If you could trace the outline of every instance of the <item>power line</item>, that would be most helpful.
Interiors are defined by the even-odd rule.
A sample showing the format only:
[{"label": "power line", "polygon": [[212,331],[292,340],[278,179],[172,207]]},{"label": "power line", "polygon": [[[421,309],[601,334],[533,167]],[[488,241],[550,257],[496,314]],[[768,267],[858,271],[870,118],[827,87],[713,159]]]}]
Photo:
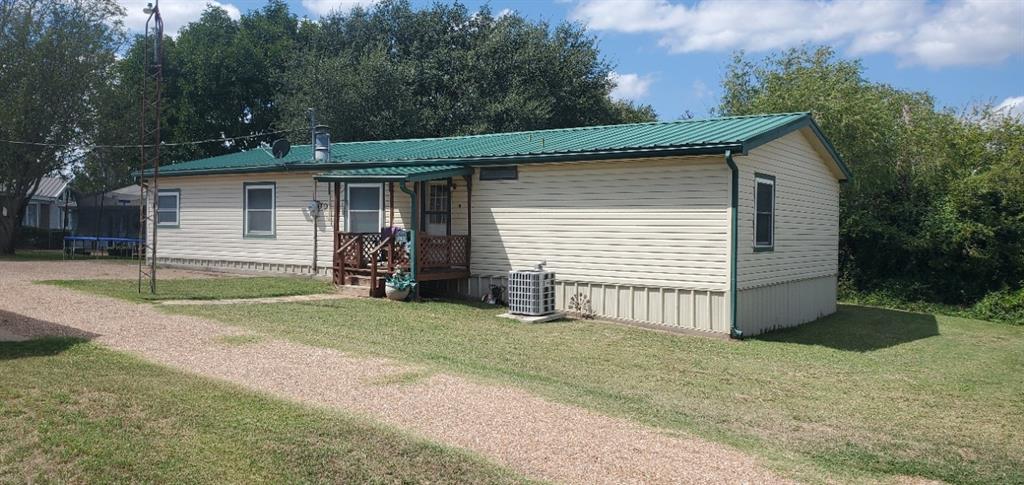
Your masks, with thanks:
[{"label": "power line", "polygon": [[[91,150],[99,148],[134,149],[153,147],[154,145],[131,144],[117,145],[104,145],[100,144],[92,145],[59,144],[30,142],[0,139],[0,143],[57,148],[74,148],[84,150]],[[217,142],[224,142],[268,136],[278,134],[307,130],[307,128],[295,128],[275,131],[257,134],[232,137],[214,138],[201,140],[182,142],[161,143],[160,146],[166,147],[194,145]]]}]

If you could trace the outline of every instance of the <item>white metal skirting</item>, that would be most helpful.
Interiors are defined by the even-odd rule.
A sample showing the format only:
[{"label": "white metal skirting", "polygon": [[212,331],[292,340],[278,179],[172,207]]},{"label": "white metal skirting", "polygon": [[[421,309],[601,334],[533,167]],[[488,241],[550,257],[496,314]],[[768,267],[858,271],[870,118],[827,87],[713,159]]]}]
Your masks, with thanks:
[{"label": "white metal skirting", "polygon": [[835,275],[811,278],[746,289],[738,290],[737,311],[737,324],[745,336],[752,336],[776,329],[800,325],[834,313],[837,307],[837,279]]},{"label": "white metal skirting", "polygon": [[[314,276],[312,265],[254,262],[250,261],[215,260],[191,258],[157,257],[157,263],[162,266],[177,267],[191,269],[237,272],[275,273],[282,274]],[[330,267],[321,266],[316,276],[330,276]]]},{"label": "white metal skirting", "polygon": [[[575,294],[581,297],[576,299],[589,303],[594,316],[598,318],[666,326],[680,329],[722,333],[728,333],[729,325],[727,318],[725,292],[712,290],[690,289],[561,280],[556,280],[556,308],[560,310],[571,310],[566,307]],[[507,277],[475,275],[468,279],[449,282],[446,290],[454,296],[465,298],[478,298],[490,290],[491,285],[506,285]]]}]

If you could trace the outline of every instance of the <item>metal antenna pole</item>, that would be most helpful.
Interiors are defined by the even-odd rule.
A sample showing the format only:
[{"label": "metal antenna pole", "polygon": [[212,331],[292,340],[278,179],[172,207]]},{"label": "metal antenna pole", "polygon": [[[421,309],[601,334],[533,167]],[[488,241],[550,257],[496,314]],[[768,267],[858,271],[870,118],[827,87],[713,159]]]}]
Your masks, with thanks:
[{"label": "metal antenna pole", "polygon": [[[144,280],[147,280],[149,293],[156,294],[157,244],[157,226],[159,198],[159,188],[158,184],[161,142],[160,135],[162,69],[163,53],[162,49],[163,23],[158,6],[159,0],[155,0],[144,9],[144,13],[149,14],[146,24],[143,58],[144,72],[142,87],[140,127],[140,218],[139,237],[142,242],[140,249],[138,291],[142,294]],[[149,56],[148,40],[153,36],[152,57]],[[150,177],[146,177],[147,168],[151,171]]]}]

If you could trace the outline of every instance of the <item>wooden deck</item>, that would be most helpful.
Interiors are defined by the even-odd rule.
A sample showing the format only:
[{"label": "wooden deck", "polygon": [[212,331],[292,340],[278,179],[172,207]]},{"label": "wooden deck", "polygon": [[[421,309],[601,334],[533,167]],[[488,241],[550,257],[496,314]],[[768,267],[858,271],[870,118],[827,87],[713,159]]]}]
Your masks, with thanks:
[{"label": "wooden deck", "polygon": [[[385,279],[399,269],[406,272],[412,272],[411,261],[407,249],[407,244],[396,240],[395,236],[376,233],[353,233],[339,232],[335,238],[333,280],[336,285],[350,285],[367,286],[371,296],[383,296]],[[440,236],[416,235],[417,258],[415,272],[417,282],[467,278],[469,274],[469,237],[464,235]]]}]

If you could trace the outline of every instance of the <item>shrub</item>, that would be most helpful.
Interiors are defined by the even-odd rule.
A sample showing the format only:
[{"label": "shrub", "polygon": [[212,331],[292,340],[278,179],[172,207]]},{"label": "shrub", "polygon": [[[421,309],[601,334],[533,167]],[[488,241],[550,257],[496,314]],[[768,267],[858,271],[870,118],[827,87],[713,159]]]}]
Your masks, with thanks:
[{"label": "shrub", "polygon": [[982,319],[994,321],[1000,321],[1018,325],[1024,325],[1024,288],[1016,290],[1003,290],[990,293],[977,302],[971,309],[973,314]]}]

